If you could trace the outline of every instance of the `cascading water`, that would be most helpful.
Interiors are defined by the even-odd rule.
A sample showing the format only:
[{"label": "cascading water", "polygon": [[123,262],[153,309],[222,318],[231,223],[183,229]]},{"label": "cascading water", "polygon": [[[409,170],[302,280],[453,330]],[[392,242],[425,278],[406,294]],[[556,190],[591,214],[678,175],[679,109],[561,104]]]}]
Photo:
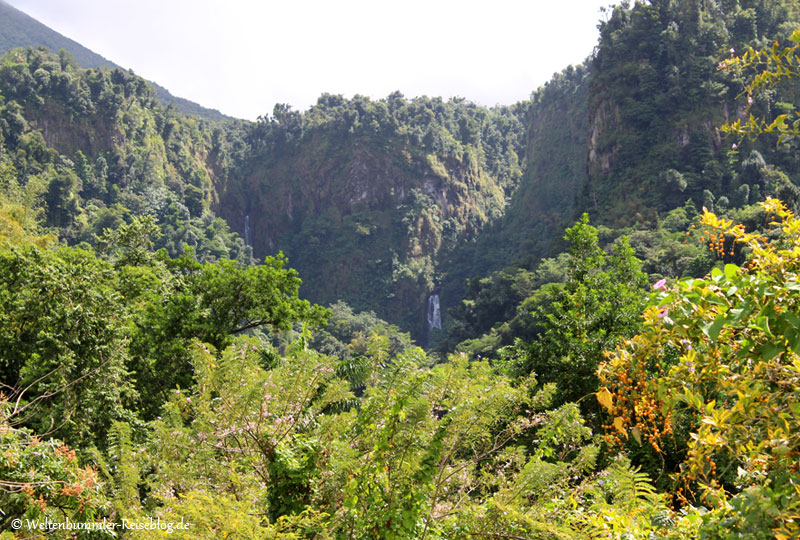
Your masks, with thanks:
[{"label": "cascading water", "polygon": [[249,221],[249,215],[246,214],[244,224],[244,240],[246,246],[252,246],[251,231]]},{"label": "cascading water", "polygon": [[428,303],[427,316],[428,330],[437,329],[442,329],[439,295],[437,294],[432,294],[429,298]]}]

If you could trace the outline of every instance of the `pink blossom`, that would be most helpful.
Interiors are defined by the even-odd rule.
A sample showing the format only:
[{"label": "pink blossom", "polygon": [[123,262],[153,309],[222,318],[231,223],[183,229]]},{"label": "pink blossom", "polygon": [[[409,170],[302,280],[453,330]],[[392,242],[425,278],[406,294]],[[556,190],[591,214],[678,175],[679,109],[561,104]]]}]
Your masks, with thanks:
[{"label": "pink blossom", "polygon": [[666,289],[666,279],[661,279],[653,285],[653,289],[667,290]]}]

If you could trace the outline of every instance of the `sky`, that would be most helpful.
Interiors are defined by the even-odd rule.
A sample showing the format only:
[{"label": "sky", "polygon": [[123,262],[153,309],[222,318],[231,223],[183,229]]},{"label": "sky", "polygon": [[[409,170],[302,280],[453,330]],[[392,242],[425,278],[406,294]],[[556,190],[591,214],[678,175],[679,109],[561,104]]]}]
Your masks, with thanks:
[{"label": "sky", "polygon": [[421,95],[464,98],[483,105],[510,104],[525,99],[556,72],[587,59],[597,43],[600,7],[611,4],[612,0],[406,0],[397,3],[378,0],[279,1],[263,0],[6,0],[13,6],[111,61],[167,88],[171,93],[235,117],[253,120],[271,113],[275,103],[287,103],[297,110],[306,110],[323,93],[342,94],[349,98],[358,93],[378,100],[399,89],[408,98]]}]

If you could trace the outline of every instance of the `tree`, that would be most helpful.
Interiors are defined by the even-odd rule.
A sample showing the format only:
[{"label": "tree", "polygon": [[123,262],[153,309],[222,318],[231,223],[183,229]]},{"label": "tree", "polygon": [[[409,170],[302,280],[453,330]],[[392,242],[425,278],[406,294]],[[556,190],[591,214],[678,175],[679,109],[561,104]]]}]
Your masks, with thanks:
[{"label": "tree", "polygon": [[202,189],[190,184],[185,185],[184,198],[185,203],[192,217],[198,217],[202,215],[204,208],[204,193]]},{"label": "tree", "polygon": [[50,182],[44,199],[47,209],[47,224],[55,228],[67,229],[73,225],[77,216],[80,212],[79,199],[77,195],[77,187],[80,181],[74,171],[66,167],[59,166],[55,169],[55,173]]},{"label": "tree", "polygon": [[259,266],[242,266],[239,262],[225,259],[212,263],[200,263],[193,256],[193,251],[188,248],[185,254],[176,259],[168,260],[163,252],[150,265],[121,267],[121,291],[133,306],[131,338],[132,363],[142,395],[146,397],[146,416],[155,416],[168,396],[168,391],[177,387],[186,388],[192,386],[194,374],[189,358],[188,346],[195,340],[210,344],[220,352],[231,343],[235,335],[265,327],[273,331],[291,330],[295,325],[319,326],[327,319],[328,310],[297,297],[301,280],[293,269],[285,268],[286,259],[282,255],[267,258]]},{"label": "tree", "polygon": [[733,56],[719,65],[721,69],[734,71],[740,74],[757,72],[744,87],[743,95],[746,95],[746,108],[747,120],[743,122],[741,118],[725,124],[722,128],[724,132],[742,137],[755,138],[763,134],[779,134],[778,142],[788,135],[800,136],[800,113],[796,110],[775,116],[773,119],[756,117],[750,111],[756,102],[759,93],[780,84],[800,78],[800,29],[796,29],[789,38],[794,45],[781,48],[776,40],[770,49],[755,49],[751,47],[741,56]]},{"label": "tree", "polygon": [[[188,253],[178,259],[167,261],[167,265],[173,273],[181,277],[183,284],[177,298],[189,295],[198,301],[194,314],[184,313],[193,323],[186,328],[190,334],[221,349],[230,344],[232,336],[251,329],[268,326],[275,330],[287,330],[298,324],[320,325],[327,319],[329,312],[298,297],[301,280],[294,269],[284,268],[287,261],[283,254],[273,257],[266,257],[262,264],[244,267],[236,261],[223,259],[215,263],[200,264]],[[180,313],[187,306],[179,299],[173,306]]]},{"label": "tree", "polygon": [[152,264],[155,258],[152,249],[154,245],[154,240],[161,236],[160,228],[156,224],[153,216],[134,216],[129,224],[122,223],[116,229],[106,228],[97,238],[97,251],[112,261],[117,268],[125,266],[140,266]]},{"label": "tree", "polygon": [[40,249],[32,244],[0,249],[0,380],[3,384],[2,392],[15,400],[6,419],[14,425],[28,425],[41,434],[52,433],[69,442],[102,446],[112,421],[129,418],[125,406],[131,404],[135,394],[128,378],[124,323],[127,310],[115,288],[111,266],[96,258],[93,253],[76,248]]},{"label": "tree", "polygon": [[615,244],[609,257],[599,246],[597,229],[589,225],[588,215],[584,214],[580,221],[567,230],[564,238],[570,243],[567,281],[563,287],[552,292],[549,300],[536,311],[542,330],[539,336],[528,344],[518,343],[513,351],[516,355],[513,367],[517,374],[535,373],[540,382],[556,382],[559,389],[557,402],[576,401],[593,392],[597,386],[595,372],[603,356],[603,351],[614,347],[620,338],[633,335],[639,327],[641,311],[645,301],[643,289],[646,284],[646,275],[640,271],[640,263],[624,236]]},{"label": "tree", "polygon": [[[528,407],[539,409],[547,400],[540,395],[531,400],[526,387],[498,374],[485,362],[469,362],[464,354],[432,368],[421,349],[411,349],[397,356],[394,363],[378,371],[361,398],[353,396],[346,381],[336,377],[335,359],[304,349],[299,341],[265,368],[258,342],[243,337],[217,356],[199,346],[192,347],[197,383],[191,390],[172,392],[160,419],[154,421],[151,487],[166,511],[177,513],[193,499],[204,499],[213,509],[229,500],[252,501],[263,529],[275,527],[301,533],[313,515],[322,532],[317,538],[390,539],[453,537],[441,531],[448,526],[456,530],[459,511],[473,505],[473,495],[489,495],[498,476],[483,472],[488,469],[504,475],[504,448],[520,434],[545,422],[545,415],[527,416]],[[574,407],[551,416],[551,430],[541,448],[553,452],[574,435],[584,439],[587,429],[579,425]],[[356,399],[360,407],[342,410],[334,405]],[[201,526],[220,529],[229,525],[203,521]]]}]

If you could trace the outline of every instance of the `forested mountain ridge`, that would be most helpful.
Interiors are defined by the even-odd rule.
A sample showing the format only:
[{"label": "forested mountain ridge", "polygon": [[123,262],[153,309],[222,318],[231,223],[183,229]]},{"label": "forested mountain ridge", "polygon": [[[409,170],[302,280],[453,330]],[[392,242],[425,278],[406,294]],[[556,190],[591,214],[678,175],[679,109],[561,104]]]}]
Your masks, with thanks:
[{"label": "forested mountain ridge", "polygon": [[[720,69],[721,62],[749,46],[763,47],[774,42],[782,44],[800,23],[800,8],[796,2],[688,2],[656,1],[622,4],[608,11],[599,26],[601,36],[596,50],[583,67],[566,69],[533,95],[529,113],[525,173],[503,219],[465,250],[458,250],[449,267],[457,270],[473,265],[498,272],[481,287],[474,278],[463,304],[453,305],[463,294],[457,281],[443,298],[453,313],[451,337],[462,334],[463,325],[476,328],[463,317],[477,317],[476,295],[486,295],[490,289],[502,297],[517,299],[519,309],[525,310],[517,293],[500,293],[496,286],[509,280],[504,266],[525,270],[522,275],[532,275],[538,268],[552,276],[552,265],[542,267],[542,257],[553,257],[565,249],[560,233],[583,212],[589,212],[593,222],[605,227],[606,242],[623,233],[631,235],[631,244],[649,272],[658,276],[703,275],[711,261],[675,236],[675,224],[692,218],[701,207],[722,211],[742,209],[768,195],[778,196],[793,209],[800,199],[800,174],[797,141],[788,137],[777,146],[773,141],[725,138],[719,126],[750,111],[771,118],[790,110],[800,97],[796,83],[758,91],[749,105],[743,94],[747,73]],[[511,322],[507,319],[494,319],[495,326]],[[513,314],[508,306],[493,311]]]},{"label": "forested mountain ridge", "polygon": [[[776,40],[784,44],[800,19],[800,7],[794,2],[729,2],[707,3],[656,1],[615,8],[600,26],[601,36],[592,64],[594,73],[589,100],[590,131],[587,167],[591,178],[582,196],[582,208],[594,208],[608,224],[652,223],[656,215],[680,205],[688,198],[710,207],[709,201],[724,197],[731,200],[743,184],[752,184],[738,169],[751,150],[758,150],[771,163],[793,175],[798,173],[793,147],[770,148],[767,144],[738,146],[730,153],[732,141],[724,141],[717,127],[742,113],[742,80],[738,74],[718,68],[721,61],[748,46],[764,46]],[[785,108],[796,96],[766,92],[756,96],[758,109],[767,112]]]},{"label": "forested mountain ridge", "polygon": [[[533,94],[528,119],[526,167],[519,191],[512,196],[504,225],[488,235],[484,251],[485,263],[506,249],[503,259],[533,266],[540,257],[561,251],[560,232],[586,210],[598,222],[614,228],[655,226],[657,219],[691,199],[698,207],[723,196],[726,205],[744,202],[742,192],[752,188],[754,201],[763,196],[764,179],[753,181],[747,164],[754,149],[767,161],[794,177],[799,171],[792,145],[777,148],[763,142],[724,140],[718,126],[744,111],[742,76],[717,68],[734,51],[744,50],[748,45],[763,46],[777,40],[783,43],[800,20],[800,9],[795,2],[685,2],[657,0],[621,4],[608,10],[599,25],[601,35],[596,49],[583,66],[566,69]],[[774,115],[787,107],[798,97],[793,89],[759,93],[755,109]]]},{"label": "forested mountain ridge", "polygon": [[[0,54],[18,47],[36,47],[44,46],[54,52],[64,49],[70,53],[82,68],[122,68],[71,39],[65,37],[5,2],[0,0]],[[180,113],[199,116],[214,120],[222,120],[228,118],[216,110],[210,109],[186,99],[174,96],[165,88],[151,81],[156,96],[163,106],[172,104]]]},{"label": "forested mountain ridge", "polygon": [[[463,286],[465,279],[510,266],[534,268],[542,257],[555,254],[563,248],[560,237],[564,229],[573,222],[579,213],[580,197],[587,184],[588,96],[592,70],[582,65],[575,67],[571,66],[556,75],[544,86],[533,93],[527,105],[527,118],[524,148],[522,153],[525,165],[518,187],[510,196],[503,216],[472,242],[458,246],[442,265],[447,276],[444,282],[444,301],[449,306],[463,295]],[[472,272],[472,268],[481,268],[483,272]]]},{"label": "forested mountain ridge", "polygon": [[[158,244],[176,256],[189,244],[201,258],[228,256],[246,261],[253,246],[259,258],[282,249],[308,278],[304,294],[326,304],[343,297],[360,309],[370,309],[423,337],[426,299],[436,286],[438,255],[466,239],[475,238],[485,226],[500,217],[522,174],[525,105],[487,110],[463,100],[405,99],[398,93],[376,102],[360,97],[323,96],[308,112],[300,113],[279,105],[271,116],[256,123],[233,121],[218,123],[180,115],[173,109],[160,107],[147,82],[122,70],[80,70],[68,54],[18,48],[6,55],[0,71],[6,156],[18,184],[34,190],[28,175],[37,174],[47,202],[47,225],[58,227],[61,238],[74,242],[86,240],[129,215],[153,214],[164,233]],[[234,240],[217,214],[224,216],[241,237]],[[61,174],[63,185],[50,179]]]},{"label": "forested mountain ridge", "polygon": [[231,153],[223,150],[226,129],[235,132],[239,123],[213,125],[206,120],[178,115],[173,109],[160,107],[147,82],[123,70],[79,69],[66,51],[56,54],[30,49],[16,49],[4,55],[0,70],[0,119],[4,191],[15,199],[25,198],[44,213],[44,226],[53,227],[60,238],[71,243],[95,241],[95,237],[137,215],[152,215],[164,233],[157,243],[173,256],[182,254],[186,245],[192,247],[201,259],[229,257],[251,262],[251,250],[229,232],[227,225],[209,209],[215,200],[215,183],[222,182],[231,166]]},{"label": "forested mountain ridge", "polygon": [[[791,141],[777,148],[745,141],[732,151],[715,127],[742,109],[736,75],[716,69],[718,62],[743,45],[784,37],[799,16],[792,2],[697,4],[664,1],[620,6],[608,12],[597,49],[585,66],[570,67],[517,106],[487,109],[459,99],[405,98],[399,92],[380,100],[324,95],[313,108],[300,113],[282,105],[256,123],[192,120],[156,105],[146,83],[122,70],[81,72],[66,58],[48,61],[29,51],[27,65],[6,66],[3,92],[9,111],[19,104],[32,141],[40,131],[46,145],[73,162],[86,158],[96,170],[100,157],[106,163],[108,180],[99,181],[97,194],[90,192],[98,174],[82,182],[83,199],[97,199],[104,220],[87,217],[90,233],[62,232],[77,241],[101,231],[115,211],[158,214],[160,223],[185,240],[161,239],[174,255],[185,245],[212,243],[222,224],[182,227],[184,218],[212,220],[218,213],[240,237],[240,248],[214,248],[217,254],[242,257],[248,241],[258,257],[284,250],[307,281],[302,293],[325,304],[343,298],[357,308],[371,310],[425,340],[428,296],[439,293],[446,327],[449,310],[463,298],[465,281],[511,265],[533,271],[542,257],[555,255],[564,248],[560,232],[586,210],[598,224],[650,229],[671,210],[692,200],[695,206],[740,206],[781,190],[785,200],[793,200],[798,166]],[[793,96],[764,94],[755,106],[766,112],[788,106]],[[62,217],[49,217],[49,225],[64,224]]]}]

